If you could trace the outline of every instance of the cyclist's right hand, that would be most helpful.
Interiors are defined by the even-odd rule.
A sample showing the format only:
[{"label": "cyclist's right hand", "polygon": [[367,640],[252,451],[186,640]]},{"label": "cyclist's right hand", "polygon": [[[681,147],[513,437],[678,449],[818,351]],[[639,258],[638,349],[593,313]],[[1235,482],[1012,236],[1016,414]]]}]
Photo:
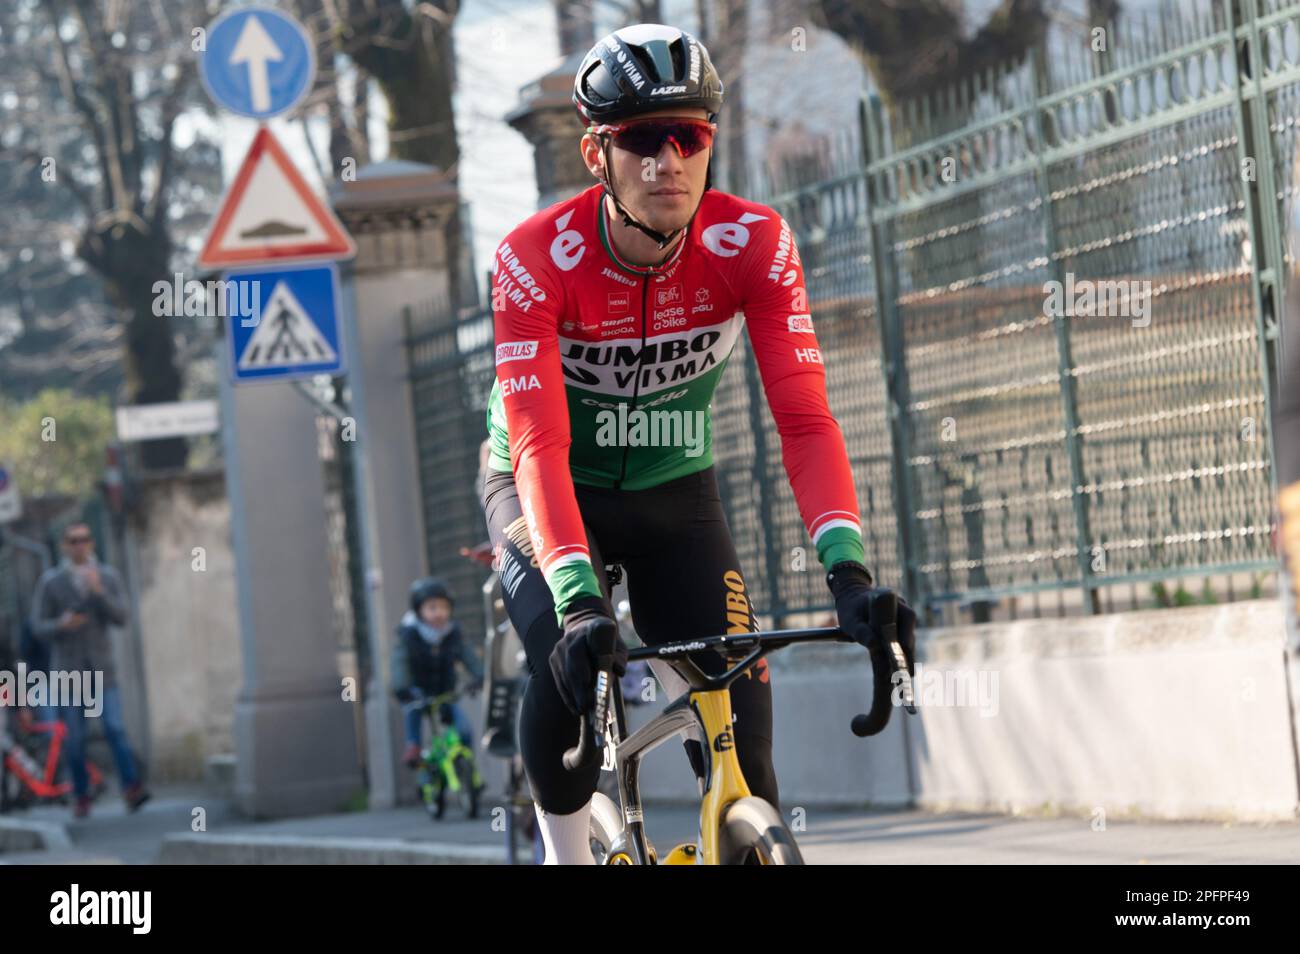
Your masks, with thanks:
[{"label": "cyclist's right hand", "polygon": [[595,699],[594,686],[596,673],[604,665],[609,665],[618,678],[627,672],[628,649],[619,636],[618,628],[605,601],[595,597],[581,597],[566,607],[562,636],[549,657],[549,665],[558,690],[567,708],[577,716],[593,710]]}]

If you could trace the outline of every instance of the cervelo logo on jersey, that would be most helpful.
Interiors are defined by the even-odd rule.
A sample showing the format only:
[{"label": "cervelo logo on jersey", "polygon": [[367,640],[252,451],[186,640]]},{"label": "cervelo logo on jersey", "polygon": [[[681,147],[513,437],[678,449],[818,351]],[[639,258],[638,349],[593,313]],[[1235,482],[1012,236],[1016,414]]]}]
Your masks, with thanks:
[{"label": "cervelo logo on jersey", "polygon": [[575,211],[571,209],[554,222],[558,234],[552,242],[550,248],[550,256],[555,265],[564,271],[572,270],[579,262],[585,252],[584,237],[577,229],[566,229]]},{"label": "cervelo logo on jersey", "polygon": [[788,286],[794,283],[797,277],[797,270],[792,267],[782,275],[788,260],[791,265],[797,266],[801,264],[796,246],[793,241],[788,223],[782,216],[776,252],[769,270],[768,279],[774,282],[779,282],[784,286]]},{"label": "cervelo logo on jersey", "polygon": [[502,289],[508,300],[527,313],[533,301],[542,302],[546,300],[546,294],[523,264],[508,242],[503,242],[499,248],[494,266],[497,286]]},{"label": "cervelo logo on jersey", "polygon": [[811,316],[810,314],[797,314],[788,316],[788,331],[795,333],[806,333],[810,334],[814,332]]},{"label": "cervelo logo on jersey", "polygon": [[581,386],[610,394],[629,393],[639,389],[677,384],[694,379],[717,367],[730,353],[740,333],[741,319],[738,314],[722,323],[647,336],[643,350],[640,342],[627,339],[605,343],[559,338],[563,373],[567,379]]},{"label": "cervelo logo on jersey", "polygon": [[701,235],[701,241],[708,250],[721,257],[735,257],[750,241],[750,231],[746,226],[752,222],[766,220],[768,216],[748,212],[741,215],[736,222],[717,223],[706,228]]},{"label": "cervelo logo on jersey", "polygon": [[522,375],[518,377],[504,379],[501,383],[501,393],[503,397],[519,392],[542,388],[537,375],[532,375]]},{"label": "cervelo logo on jersey", "polygon": [[529,341],[505,342],[497,345],[495,351],[495,364],[499,366],[506,362],[516,360],[526,360],[534,358],[537,352],[538,341],[533,340]]},{"label": "cervelo logo on jersey", "polygon": [[[639,409],[653,408],[680,398],[689,394],[689,388],[665,393],[648,402],[638,405]],[[586,406],[612,410],[617,409],[621,406],[626,406],[626,402],[603,402],[593,398],[583,398],[580,403]]]}]

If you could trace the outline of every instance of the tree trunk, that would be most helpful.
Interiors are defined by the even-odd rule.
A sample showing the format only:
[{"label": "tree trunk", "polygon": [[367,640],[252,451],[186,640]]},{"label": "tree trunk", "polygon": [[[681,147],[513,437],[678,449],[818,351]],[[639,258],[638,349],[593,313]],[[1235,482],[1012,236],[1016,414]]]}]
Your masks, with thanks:
[{"label": "tree trunk", "polygon": [[[140,220],[133,217],[133,221],[88,227],[78,251],[79,256],[103,277],[111,302],[129,316],[126,328],[126,382],[129,404],[146,404],[177,401],[181,395],[182,377],[175,364],[176,350],[169,317],[154,315],[154,282],[170,279],[170,243],[166,234],[149,230]],[[188,454],[188,442],[181,437],[144,442],[141,447],[141,462],[146,469],[180,468],[185,466]]]}]

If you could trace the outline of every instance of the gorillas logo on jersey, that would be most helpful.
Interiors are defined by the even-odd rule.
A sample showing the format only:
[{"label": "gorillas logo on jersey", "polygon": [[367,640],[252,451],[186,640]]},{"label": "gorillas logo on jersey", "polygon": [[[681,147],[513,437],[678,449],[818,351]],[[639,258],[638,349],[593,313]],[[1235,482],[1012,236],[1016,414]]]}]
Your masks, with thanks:
[{"label": "gorillas logo on jersey", "polygon": [[585,252],[584,238],[580,232],[575,229],[565,230],[574,213],[572,209],[554,222],[558,234],[549,247],[553,263],[562,270],[569,271],[577,265]]},{"label": "gorillas logo on jersey", "polygon": [[721,257],[735,257],[750,241],[750,232],[746,225],[753,222],[765,220],[767,216],[747,212],[740,216],[736,223],[717,223],[705,229],[701,235],[701,241],[708,250]]},{"label": "gorillas logo on jersey", "polygon": [[607,342],[595,342],[559,337],[563,373],[567,379],[583,387],[608,394],[631,394],[639,388],[641,393],[692,380],[718,367],[731,352],[740,332],[741,320],[738,316],[719,324],[647,336],[643,349],[640,342],[634,339]]}]

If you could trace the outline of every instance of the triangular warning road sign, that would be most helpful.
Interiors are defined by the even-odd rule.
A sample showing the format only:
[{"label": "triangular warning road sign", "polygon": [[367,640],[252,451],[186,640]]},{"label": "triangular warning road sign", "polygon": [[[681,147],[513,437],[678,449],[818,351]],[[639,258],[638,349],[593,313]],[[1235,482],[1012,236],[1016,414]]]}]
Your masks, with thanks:
[{"label": "triangular warning road sign", "polygon": [[331,363],[337,361],[337,354],[287,285],[282,281],[276,285],[262,310],[257,328],[250,337],[238,359],[238,368],[242,371],[274,367],[281,368]]},{"label": "triangular warning road sign", "polygon": [[197,262],[201,268],[215,268],[237,264],[277,263],[307,260],[352,258],[356,247],[336,216],[315,195],[267,127],[260,128],[236,176],[226,192]]}]

